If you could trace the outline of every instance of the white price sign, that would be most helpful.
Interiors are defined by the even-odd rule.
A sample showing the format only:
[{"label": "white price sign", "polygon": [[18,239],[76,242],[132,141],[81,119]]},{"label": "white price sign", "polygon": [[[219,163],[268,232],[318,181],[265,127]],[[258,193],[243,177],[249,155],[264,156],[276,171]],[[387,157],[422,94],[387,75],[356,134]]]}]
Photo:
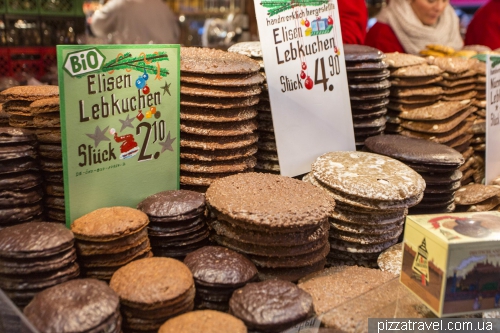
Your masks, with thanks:
[{"label": "white price sign", "polygon": [[295,0],[291,1],[269,0],[259,0],[254,2],[262,48],[271,106],[281,174],[287,176],[295,176],[309,172],[312,164],[318,156],[330,151],[355,150],[355,144],[343,47],[340,26],[337,0]]}]

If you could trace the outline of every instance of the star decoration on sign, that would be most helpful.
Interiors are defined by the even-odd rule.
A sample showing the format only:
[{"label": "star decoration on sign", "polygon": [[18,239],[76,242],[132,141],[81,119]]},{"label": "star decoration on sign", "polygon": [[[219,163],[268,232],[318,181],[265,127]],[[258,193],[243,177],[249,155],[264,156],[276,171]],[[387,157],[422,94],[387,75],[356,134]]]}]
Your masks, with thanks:
[{"label": "star decoration on sign", "polygon": [[120,132],[122,132],[125,128],[130,127],[130,128],[134,128],[134,126],[132,124],[135,118],[130,119],[129,116],[129,114],[127,114],[127,118],[124,120],[119,119],[122,125]]},{"label": "star decoration on sign", "polygon": [[108,130],[109,126],[107,126],[102,132],[99,126],[96,126],[94,134],[85,134],[89,137],[94,140],[94,146],[97,147],[101,141],[110,141],[110,139],[109,138],[105,136],[105,134]]},{"label": "star decoration on sign", "polygon": [[163,90],[163,95],[165,95],[165,93],[168,93],[170,97],[171,95],[169,90],[171,83],[166,84],[168,83],[165,80],[165,85],[162,87],[161,87],[164,91]]},{"label": "star decoration on sign", "polygon": [[159,142],[159,143],[162,147],[161,153],[162,153],[166,150],[173,151],[172,143],[176,140],[176,138],[172,138],[172,140],[170,136],[170,132],[169,130],[166,140],[163,142]]}]

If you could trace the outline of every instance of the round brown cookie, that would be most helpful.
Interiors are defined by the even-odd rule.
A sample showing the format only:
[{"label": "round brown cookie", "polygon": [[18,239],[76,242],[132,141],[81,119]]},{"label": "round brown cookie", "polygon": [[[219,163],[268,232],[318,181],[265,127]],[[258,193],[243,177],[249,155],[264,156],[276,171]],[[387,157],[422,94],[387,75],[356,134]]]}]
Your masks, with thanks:
[{"label": "round brown cookie", "polygon": [[180,71],[189,73],[220,74],[243,74],[257,72],[260,70],[260,66],[258,62],[254,61],[243,55],[215,49],[190,47],[182,47],[181,52]]},{"label": "round brown cookie", "polygon": [[351,100],[351,107],[357,109],[370,110],[374,108],[378,108],[387,106],[389,103],[389,99],[385,98],[381,98],[383,99],[370,100],[366,101],[358,100]]},{"label": "round brown cookie", "polygon": [[251,145],[258,141],[258,135],[254,133],[236,136],[224,137],[212,137],[201,135],[197,135],[182,133],[181,136],[180,145],[181,147],[196,148],[205,150],[232,149],[246,147]]},{"label": "round brown cookie", "polygon": [[375,61],[374,62],[383,60],[386,57],[384,53],[377,49],[372,47],[361,45],[349,44],[344,45],[345,60],[351,62]]},{"label": "round brown cookie", "polygon": [[[177,225],[171,229],[168,222],[166,225],[168,226],[164,227],[165,223],[155,223],[153,228],[151,223],[148,227],[148,234],[152,236],[161,236],[174,237],[191,234],[202,229],[206,229],[206,225],[202,217],[186,220],[179,222],[173,224]],[[180,224],[186,224],[185,226]]]},{"label": "round brown cookie", "polygon": [[184,260],[184,264],[190,269],[196,282],[200,281],[215,286],[239,287],[244,285],[250,281],[255,279],[257,275],[257,269],[252,262],[242,255],[229,249],[216,246],[206,246],[188,254]]},{"label": "round brown cookie", "polygon": [[399,135],[386,135],[382,136],[377,136],[369,138],[365,141],[366,148],[371,152],[384,155],[406,162],[437,165],[452,165],[457,167],[464,163],[463,156],[455,150],[445,145],[421,139],[411,138]]},{"label": "round brown cookie", "polygon": [[258,96],[245,97],[239,98],[225,98],[205,97],[195,96],[183,95],[180,102],[181,106],[195,107],[199,107],[217,109],[228,109],[248,107],[255,105],[259,102]]},{"label": "round brown cookie", "polygon": [[199,161],[226,161],[239,159],[251,156],[256,154],[258,149],[256,144],[251,146],[236,149],[218,150],[210,151],[199,149],[187,148],[183,148],[180,153],[180,158],[185,159]]},{"label": "round brown cookie", "polygon": [[435,65],[428,65],[424,63],[416,65],[407,66],[391,70],[391,77],[399,78],[420,77],[425,77],[439,75],[445,71],[439,67]]},{"label": "round brown cookie", "polygon": [[62,159],[62,149],[61,145],[51,144],[42,144],[38,146],[38,151],[41,157],[42,157],[50,159]]},{"label": "round brown cookie", "polygon": [[350,99],[353,101],[358,101],[377,100],[383,99],[389,96],[390,95],[390,91],[389,89],[385,89],[383,90],[369,91],[355,92],[351,91],[349,95],[350,95]]},{"label": "round brown cookie", "polygon": [[90,241],[111,241],[131,234],[141,229],[149,223],[148,216],[139,210],[128,207],[118,207],[108,207],[95,210],[75,220],[71,226],[71,231],[75,234],[75,238]]},{"label": "round brown cookie", "polygon": [[387,121],[385,115],[380,117],[365,119],[354,119],[353,122],[354,129],[356,130],[360,128],[365,128],[369,127],[370,128],[375,127],[379,127],[385,125],[386,121]]},{"label": "round brown cookie", "polygon": [[384,70],[367,71],[361,72],[348,72],[347,75],[349,81],[359,82],[372,81],[378,81],[383,80],[389,77],[390,75],[390,71],[386,69],[382,69]]},{"label": "round brown cookie", "polygon": [[374,90],[378,90],[387,89],[391,87],[389,80],[380,80],[382,81],[374,82],[367,82],[363,83],[359,82],[350,82],[348,86],[350,91],[359,91]]},{"label": "round brown cookie", "polygon": [[24,190],[29,189],[41,184],[42,179],[39,173],[31,171],[23,172],[12,174],[0,175],[0,191],[7,190]]},{"label": "round brown cookie", "polygon": [[48,98],[38,99],[34,101],[30,104],[30,109],[31,113],[35,114],[48,113],[59,112],[60,110],[60,103],[59,96],[55,97],[52,97]]},{"label": "round brown cookie", "polygon": [[36,141],[36,137],[33,131],[27,129],[8,127],[0,127],[0,145],[7,144],[25,142],[32,142]]},{"label": "round brown cookie", "polygon": [[359,119],[376,117],[386,115],[388,109],[384,108],[378,108],[380,109],[368,110],[362,110],[352,109],[352,116],[354,120]]},{"label": "round brown cookie", "polygon": [[[446,95],[451,95],[469,91],[470,90],[472,90],[476,88],[476,86],[473,82],[472,84],[466,84],[458,85],[450,87],[443,87],[443,93]],[[477,96],[478,99],[482,98],[479,96]]]},{"label": "round brown cookie", "polygon": [[427,192],[428,188],[428,186],[439,185],[445,185],[454,183],[458,181],[462,178],[462,173],[460,170],[456,170],[449,173],[420,173],[422,177],[423,177],[426,183],[426,191],[424,192]]},{"label": "round brown cookie", "polygon": [[361,244],[333,238],[330,238],[330,246],[332,251],[340,250],[341,251],[353,253],[378,253],[383,251],[389,247],[395,244],[398,240],[397,236],[396,238],[386,241],[388,242],[373,244]]},{"label": "round brown cookie", "polygon": [[462,176],[459,180],[452,183],[447,184],[427,185],[426,187],[425,194],[432,193],[437,193],[435,194],[442,193],[450,193],[454,192],[460,188],[463,177]]},{"label": "round brown cookie", "polygon": [[205,122],[229,122],[242,121],[252,119],[256,117],[258,113],[255,108],[241,108],[220,110],[203,108],[189,107],[182,107],[180,114],[180,119],[183,120]]},{"label": "round brown cookie", "polygon": [[[205,214],[205,206],[200,206],[199,208],[188,213],[182,215],[172,216],[154,216],[150,215],[149,220],[155,225],[148,225],[148,228],[152,228],[160,225],[164,228],[174,228],[180,226],[187,227],[189,224],[197,222],[199,218],[202,218]],[[163,223],[169,223],[167,224]]]},{"label": "round brown cookie", "polygon": [[348,72],[370,71],[388,69],[388,65],[383,61],[363,62],[347,62],[346,60],[346,68],[347,72]]},{"label": "round brown cookie", "polygon": [[35,128],[34,123],[34,117],[32,116],[28,116],[13,114],[9,117],[9,125],[13,127],[20,128],[34,129]]},{"label": "round brown cookie", "polygon": [[497,196],[490,198],[480,202],[472,205],[467,208],[468,213],[469,212],[480,212],[489,211],[491,210],[500,204],[500,200]]},{"label": "round brown cookie", "polygon": [[425,58],[414,55],[396,52],[390,53],[385,53],[385,59],[384,61],[388,64],[390,68],[398,68],[411,66],[420,65],[426,63]]},{"label": "round brown cookie", "polygon": [[30,106],[31,102],[29,101],[15,100],[11,100],[6,102],[2,105],[4,111],[12,115],[20,115],[31,116],[32,114],[30,110]]},{"label": "round brown cookie", "polygon": [[473,136],[475,135],[471,134],[465,133],[449,141],[444,143],[445,144],[450,147],[454,148],[456,151],[456,147],[460,146],[464,144],[469,144],[470,146]]},{"label": "round brown cookie", "polygon": [[345,194],[363,198],[370,200],[393,201],[399,201],[420,196],[425,188],[425,183],[422,177],[410,168],[397,160],[383,156],[364,152],[332,152],[320,156],[312,165],[312,170],[314,177],[332,188]]},{"label": "round brown cookie", "polygon": [[[216,173],[196,173],[181,171],[180,177],[180,181],[181,185],[192,185],[206,187],[204,186],[209,186],[217,179],[237,174],[238,172]],[[202,191],[205,192],[206,188]],[[194,190],[195,189],[189,189]]]},{"label": "round brown cookie", "polygon": [[25,275],[33,273],[37,273],[56,270],[63,267],[67,266],[76,261],[76,250],[73,248],[69,249],[69,250],[43,258],[0,258],[0,274],[8,274],[9,276],[16,275]]},{"label": "round brown cookie", "polygon": [[330,216],[339,222],[349,223],[362,225],[366,226],[373,225],[373,226],[397,224],[406,217],[407,211],[406,209],[403,209],[391,211],[373,211],[365,212],[357,210],[347,210],[336,208],[334,212]]},{"label": "round brown cookie", "polygon": [[359,244],[368,245],[385,243],[386,242],[399,237],[403,231],[403,226],[400,226],[393,229],[382,234],[376,235],[365,234],[353,233],[345,231],[337,230],[330,232],[330,239],[337,239]]},{"label": "round brown cookie", "polygon": [[230,161],[226,161],[204,162],[185,160],[181,160],[180,166],[180,170],[193,173],[216,173],[239,172],[244,171],[249,169],[255,167],[256,163],[256,157],[250,156],[244,158]]},{"label": "round brown cookie", "polygon": [[200,85],[196,84],[184,83],[181,86],[181,95],[200,96],[204,97],[229,98],[234,98],[255,96],[261,94],[261,89],[259,85],[248,86],[244,87],[221,87]]},{"label": "round brown cookie", "polygon": [[75,245],[79,255],[84,256],[101,255],[105,255],[123,252],[135,247],[143,243],[146,239],[148,235],[148,231],[147,228],[144,228],[130,235],[113,241],[105,242],[96,242],[79,240]]},{"label": "round brown cookie", "polygon": [[475,97],[478,95],[478,92],[474,90],[471,91],[461,92],[454,94],[447,94],[442,96],[442,100],[445,101],[460,101],[474,98]]},{"label": "round brown cookie", "polygon": [[332,228],[330,232],[331,234],[335,234],[337,230],[342,231],[348,232],[354,234],[379,235],[383,235],[387,233],[395,232],[397,228],[401,228],[404,222],[404,219],[395,223],[388,224],[372,225],[366,225],[360,224],[348,223],[330,218],[329,220]]},{"label": "round brown cookie", "polygon": [[56,223],[38,222],[31,222],[13,226],[0,230],[0,257],[5,258],[34,258],[45,257],[61,253],[72,248],[74,243],[74,237],[72,232],[67,229],[64,225]]},{"label": "round brown cookie", "polygon": [[26,158],[30,158],[35,159],[37,156],[37,152],[36,148],[34,144],[25,144],[23,145],[0,145],[0,161],[4,162],[4,161],[16,159]]},{"label": "round brown cookie", "polygon": [[61,159],[53,159],[41,158],[40,161],[40,169],[44,171],[51,172],[58,172],[63,171],[63,163]]},{"label": "round brown cookie", "polygon": [[205,199],[202,194],[190,191],[182,190],[171,190],[169,191],[165,191],[154,194],[146,198],[137,205],[137,209],[143,212],[149,216],[162,217],[176,217],[180,219],[184,219],[183,216],[194,212],[199,212],[205,205]]},{"label": "round brown cookie", "polygon": [[40,201],[38,203],[31,205],[20,207],[8,208],[0,209],[0,227],[6,226],[9,224],[25,222],[29,221],[33,218],[43,213],[44,208]]},{"label": "round brown cookie", "polygon": [[60,127],[60,117],[59,113],[49,113],[45,114],[41,114],[34,116],[33,122],[35,127],[37,128],[56,127]]},{"label": "round brown cookie", "polygon": [[458,189],[455,195],[455,203],[458,205],[470,205],[477,204],[500,194],[500,187],[490,185],[474,184],[469,185]]},{"label": "round brown cookie", "polygon": [[407,104],[409,105],[413,104],[432,103],[439,101],[442,97],[441,95],[428,96],[420,95],[422,96],[416,95],[412,95],[414,96],[404,97],[392,98],[391,101],[395,103]]},{"label": "round brown cookie", "polygon": [[249,255],[249,257],[258,267],[277,268],[303,267],[307,267],[323,261],[326,257],[330,251],[330,247],[326,238],[325,244],[320,248],[312,252],[299,255],[295,255],[283,257],[271,257],[265,256]]},{"label": "round brown cookie", "polygon": [[254,132],[257,128],[257,124],[255,120],[249,119],[251,120],[237,121],[233,122],[215,123],[192,121],[182,121],[180,127],[181,132],[190,134],[206,136],[238,136],[246,134],[250,134]]},{"label": "round brown cookie", "polygon": [[315,186],[321,189],[337,202],[339,208],[343,209],[346,207],[351,207],[351,210],[354,209],[370,212],[382,210],[400,210],[418,203],[424,194],[420,194],[418,197],[414,197],[407,199],[398,201],[394,201],[368,200],[361,197],[340,192],[324,183],[323,183],[313,176],[309,178],[309,182]]},{"label": "round brown cookie", "polygon": [[305,319],[311,315],[313,303],[312,298],[309,294],[290,282],[279,280],[269,280],[264,282],[250,283],[240,289],[236,290],[230,300],[230,313],[243,320],[246,326],[252,329],[268,331],[282,331]]},{"label": "round brown cookie", "polygon": [[59,87],[51,85],[40,85],[38,86],[18,86],[9,88],[1,92],[0,95],[7,100],[35,101],[41,99],[50,98],[54,98],[59,97]]},{"label": "round brown cookie", "polygon": [[237,240],[239,242],[264,246],[271,244],[275,246],[286,246],[303,245],[322,239],[327,235],[328,235],[329,225],[326,221],[317,228],[312,228],[296,232],[280,233],[273,233],[268,231],[248,230],[242,228],[236,225],[220,220],[221,221],[216,220],[209,223],[211,228],[215,231],[215,233],[226,238]]},{"label": "round brown cookie", "polygon": [[192,274],[187,266],[177,260],[169,258],[157,258],[153,257],[134,261],[122,267],[115,272],[110,282],[110,286],[120,297],[122,303],[133,308],[154,309],[174,305],[183,300],[185,295],[194,285]]},{"label": "round brown cookie", "polygon": [[197,333],[201,332],[208,333],[246,333],[247,329],[244,323],[235,317],[221,312],[210,310],[200,310],[183,314],[169,320],[162,325],[157,333],[176,333],[180,332],[191,333]]},{"label": "round brown cookie", "polygon": [[199,74],[184,72],[180,77],[180,81],[182,84],[187,83],[203,85],[207,86],[226,87],[240,87],[251,86],[261,84],[266,80],[263,75],[259,73],[241,74],[229,74],[225,75],[221,74]]},{"label": "round brown cookie", "polygon": [[436,103],[429,105],[420,106],[412,108],[413,107],[401,107],[399,111],[402,111],[399,116],[403,119],[410,120],[432,120],[432,121],[448,119],[461,111],[467,108],[471,105],[471,100],[462,100],[460,101],[440,101]]},{"label": "round brown cookie", "polygon": [[447,132],[441,133],[425,133],[408,130],[404,130],[399,134],[409,137],[420,138],[439,143],[443,143],[448,142],[467,132],[471,127],[474,122],[466,120],[461,122],[457,127]]},{"label": "round brown cookie", "polygon": [[[90,331],[98,327],[113,315],[118,314],[120,304],[118,295],[109,288],[106,283],[92,279],[78,279],[69,281],[45,290],[35,296],[28,306],[24,309],[24,313],[33,325],[42,332],[85,332]],[[109,330],[109,332],[118,332],[119,330]]]},{"label": "round brown cookie", "polygon": [[[265,257],[267,260],[270,257],[280,258],[294,256],[294,257],[319,251],[323,248],[328,239],[328,234],[311,242],[301,245],[284,246],[270,245],[260,245],[249,243],[245,243],[235,239],[213,234],[209,237],[212,241],[239,252],[251,255],[250,257],[257,256]],[[288,268],[290,265],[286,265]]]},{"label": "round brown cookie", "polygon": [[[103,280],[109,282],[112,276],[121,266],[109,266],[89,267],[85,267],[81,266],[81,276]],[[133,259],[137,260],[145,258],[149,258],[153,256],[153,254],[151,251],[138,256]]]},{"label": "round brown cookie", "polygon": [[390,82],[392,87],[413,87],[424,86],[436,83],[440,84],[439,83],[444,80],[442,79],[444,78],[440,75],[437,75],[433,76],[424,77],[408,78],[391,78]]},{"label": "round brown cookie", "polygon": [[[467,84],[474,84],[473,90],[475,86],[476,87],[478,87],[477,83],[476,85],[477,79],[474,77],[468,77],[466,78],[454,80],[444,80],[440,82],[436,83],[441,86],[450,88],[453,87],[461,86]],[[479,84],[479,86],[484,87],[484,84]]]},{"label": "round brown cookie", "polygon": [[41,186],[37,186],[30,189],[22,190],[4,190],[0,192],[0,208],[6,208],[27,205],[33,204],[39,202],[43,197],[43,191]]},{"label": "round brown cookie", "polygon": [[35,131],[35,133],[37,138],[40,143],[61,143],[61,132],[60,128],[46,128],[42,129],[38,128]]},{"label": "round brown cookie", "polygon": [[416,96],[414,95],[423,96],[431,96],[440,95],[444,92],[443,88],[435,86],[426,86],[422,87],[400,88],[395,88],[391,89],[391,96],[394,96],[398,98],[405,97]]},{"label": "round brown cookie", "polygon": [[85,268],[94,267],[116,267],[117,270],[120,266],[128,264],[128,263],[151,250],[150,243],[147,238],[143,238],[141,243],[130,248],[122,252],[115,253],[111,254],[98,254],[94,255],[84,256],[80,253],[79,262],[81,266]]},{"label": "round brown cookie", "polygon": [[318,188],[295,179],[267,174],[253,173],[247,173],[228,177],[215,181],[206,192],[207,204],[216,211],[235,219],[259,226],[277,228],[294,228],[311,225],[319,225],[333,210],[333,203]]}]

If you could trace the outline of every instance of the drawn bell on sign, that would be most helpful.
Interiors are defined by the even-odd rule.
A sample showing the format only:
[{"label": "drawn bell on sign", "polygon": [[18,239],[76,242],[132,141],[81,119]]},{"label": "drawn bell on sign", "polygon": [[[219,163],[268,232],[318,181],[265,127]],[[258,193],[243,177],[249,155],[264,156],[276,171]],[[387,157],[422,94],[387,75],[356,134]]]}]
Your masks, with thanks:
[{"label": "drawn bell on sign", "polygon": [[429,274],[428,257],[428,253],[426,247],[426,240],[425,237],[419,247],[412,266],[412,270],[414,274],[414,277],[420,280],[421,284],[425,286],[429,284]]}]

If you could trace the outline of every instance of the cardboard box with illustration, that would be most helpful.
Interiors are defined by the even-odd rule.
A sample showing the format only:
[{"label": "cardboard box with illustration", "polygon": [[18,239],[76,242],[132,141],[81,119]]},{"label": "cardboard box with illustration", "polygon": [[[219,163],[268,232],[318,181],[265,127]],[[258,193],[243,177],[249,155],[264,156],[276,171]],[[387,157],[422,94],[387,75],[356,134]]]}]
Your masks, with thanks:
[{"label": "cardboard box with illustration", "polygon": [[411,215],[407,217],[404,236],[403,257],[400,281],[413,293],[418,297],[439,317],[447,317],[466,314],[477,313],[500,307],[500,212],[482,212],[478,213],[459,213],[428,215]]}]

